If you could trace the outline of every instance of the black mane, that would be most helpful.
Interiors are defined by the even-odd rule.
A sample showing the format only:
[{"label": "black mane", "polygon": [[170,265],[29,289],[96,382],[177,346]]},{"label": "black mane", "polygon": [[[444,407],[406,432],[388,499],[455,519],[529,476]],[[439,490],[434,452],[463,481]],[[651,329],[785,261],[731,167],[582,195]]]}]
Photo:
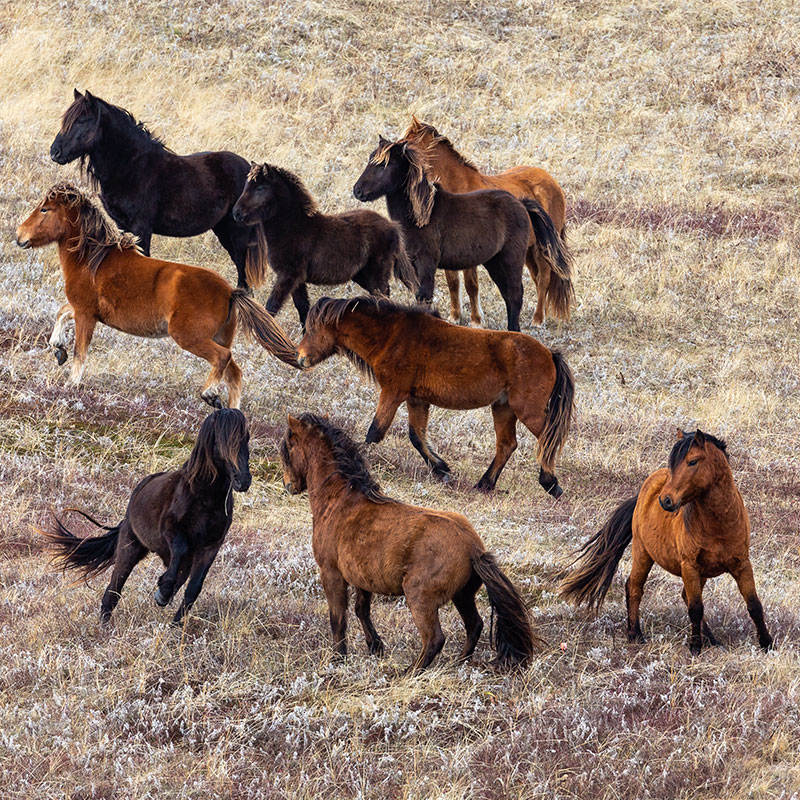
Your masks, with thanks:
[{"label": "black mane", "polygon": [[309,412],[300,415],[299,420],[316,428],[323,434],[331,448],[335,467],[340,476],[346,480],[351,490],[360,492],[373,502],[383,504],[397,501],[383,493],[379,485],[373,478],[370,473],[361,449],[348,435],[344,430],[338,427],[325,418]]},{"label": "black mane", "polygon": [[[685,458],[694,441],[696,431],[692,432],[684,432],[684,436],[675,443],[670,453],[668,464],[670,470],[674,470]],[[703,434],[706,440],[715,446],[728,458],[726,442],[704,431]]]}]

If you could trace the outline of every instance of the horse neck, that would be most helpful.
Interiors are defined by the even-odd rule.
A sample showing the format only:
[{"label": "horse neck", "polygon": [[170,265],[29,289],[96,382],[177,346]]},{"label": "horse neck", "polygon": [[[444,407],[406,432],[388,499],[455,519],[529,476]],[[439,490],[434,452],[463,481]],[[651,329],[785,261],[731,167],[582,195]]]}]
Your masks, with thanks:
[{"label": "horse neck", "polygon": [[336,468],[333,456],[327,443],[317,448],[309,455],[309,462],[306,477],[307,488],[313,521],[317,522],[333,508],[344,502],[352,505],[354,492]]},{"label": "horse neck", "polygon": [[690,503],[690,516],[704,532],[710,532],[716,529],[722,538],[726,538],[738,528],[747,526],[747,516],[741,496],[734,482],[730,467],[726,464],[718,466],[714,481],[706,493]]},{"label": "horse neck", "polygon": [[387,193],[386,198],[387,209],[390,219],[407,227],[415,228],[416,226],[414,219],[411,202],[404,188]]},{"label": "horse neck", "polygon": [[69,295],[75,296],[76,291],[85,292],[88,287],[91,292],[95,294],[94,284],[87,265],[84,261],[80,261],[71,248],[73,243],[80,233],[79,225],[70,224],[67,233],[58,240],[59,257],[65,282],[65,290],[68,300],[73,301]]},{"label": "horse neck", "polygon": [[350,312],[343,315],[337,326],[337,339],[339,344],[354,353],[373,367],[373,354],[376,347],[384,345],[391,329],[384,320],[380,321],[368,314]]},{"label": "horse neck", "polygon": [[476,169],[464,163],[461,157],[447,145],[437,142],[427,152],[431,175],[449,191],[457,193],[469,191],[483,186],[480,174]]},{"label": "horse neck", "polygon": [[94,147],[88,154],[89,168],[93,177],[102,186],[120,176],[125,175],[133,168],[134,157],[144,152],[153,150],[152,143],[144,140],[142,132],[117,125],[113,118],[107,117],[102,121],[103,133],[100,143]]}]

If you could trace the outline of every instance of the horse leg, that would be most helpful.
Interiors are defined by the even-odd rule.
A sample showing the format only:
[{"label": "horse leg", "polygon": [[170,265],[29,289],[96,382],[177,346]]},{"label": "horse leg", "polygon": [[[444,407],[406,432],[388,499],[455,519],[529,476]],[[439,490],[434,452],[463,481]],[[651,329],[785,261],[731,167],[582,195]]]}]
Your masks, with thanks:
[{"label": "horse leg", "polygon": [[[172,339],[183,349],[207,361],[212,366],[201,392],[201,398],[214,408],[223,408],[219,393],[219,387],[232,360],[230,348],[219,344],[212,339],[200,338],[188,325],[185,329],[181,319],[174,315],[169,323],[168,332]],[[233,399],[238,403],[239,397],[235,395],[232,399],[229,393],[229,400]]]},{"label": "horse leg", "polygon": [[430,590],[415,586],[409,587],[404,580],[404,586],[406,601],[422,640],[422,648],[417,658],[406,670],[406,674],[413,674],[419,671],[426,669],[442,649],[445,642],[445,637],[441,628],[438,611],[439,607]]},{"label": "horse leg", "polygon": [[382,388],[377,408],[373,419],[367,433],[365,443],[370,444],[380,442],[384,437],[395,416],[398,409],[403,399],[386,388]]},{"label": "horse leg", "polygon": [[537,292],[537,304],[533,319],[533,324],[538,325],[543,323],[545,319],[546,300],[551,278],[551,269],[550,264],[546,258],[540,253],[535,252],[539,247],[530,247],[526,255],[526,262],[532,277],[535,283]]},{"label": "horse leg", "polygon": [[[719,644],[704,616],[702,624],[702,635],[710,646],[718,646]],[[681,592],[681,596],[688,609],[688,602],[685,588],[682,588]],[[701,592],[702,592],[707,581],[707,578],[701,578]]]},{"label": "horse leg", "polygon": [[508,331],[520,331],[519,321],[523,294],[521,277],[522,273],[522,258],[517,266],[507,260],[505,252],[501,252],[488,261],[484,265],[493,281],[497,286],[506,304]]},{"label": "horse leg", "polygon": [[483,627],[483,621],[477,609],[475,601],[475,595],[481,584],[474,574],[469,582],[453,596],[452,600],[464,624],[466,635],[465,643],[459,656],[459,660],[466,660],[472,655],[479,640]]},{"label": "horse leg", "polygon": [[114,565],[110,581],[104,593],[101,603],[100,618],[104,623],[109,621],[113,611],[120,599],[123,586],[136,564],[144,558],[148,551],[134,535],[128,522],[124,520],[120,527],[120,531],[114,559]]},{"label": "horse leg", "polygon": [[75,387],[80,383],[85,367],[85,361],[89,345],[92,339],[97,320],[87,315],[81,314],[75,316],[75,338],[73,358],[69,382]]},{"label": "horse leg", "polygon": [[683,561],[681,565],[681,576],[683,581],[689,617],[691,622],[691,631],[689,647],[692,655],[699,655],[702,649],[702,625],[704,612],[700,574],[696,562]]},{"label": "horse leg", "polygon": [[392,259],[380,261],[373,258],[368,262],[366,266],[353,275],[352,280],[370,294],[386,297],[389,297],[389,277],[391,274]]},{"label": "horse leg", "polygon": [[[517,390],[514,390],[510,398],[511,407],[518,418],[533,434],[539,440],[544,431],[545,421],[545,408],[539,403],[534,402],[534,398]],[[556,475],[550,471],[551,465],[540,465],[539,483],[546,492],[557,499],[561,497],[563,492]],[[522,392],[526,392],[527,388],[523,387]]]},{"label": "horse leg", "polygon": [[199,595],[208,572],[218,553],[219,545],[203,549],[196,552],[192,561],[189,580],[181,603],[172,621],[173,626],[180,624],[185,614],[189,611]]},{"label": "horse leg", "polygon": [[745,601],[748,612],[756,628],[761,648],[766,651],[773,648],[773,638],[769,633],[764,620],[763,608],[756,591],[752,566],[748,558],[733,574],[740,592]]},{"label": "horse leg", "polygon": [[644,585],[654,562],[635,537],[632,543],[632,568],[625,585],[627,617],[627,636],[629,642],[643,643],[645,639],[642,633],[640,623],[640,605],[643,594]]},{"label": "horse leg", "polygon": [[53,352],[59,366],[63,365],[67,359],[67,349],[66,329],[69,321],[74,320],[74,311],[72,307],[69,303],[65,303],[59,308],[56,318],[53,330],[49,340],[49,345]]},{"label": "horse leg", "polygon": [[498,478],[508,460],[517,447],[516,429],[517,417],[511,409],[507,402],[497,402],[491,405],[496,436],[496,454],[489,467],[476,485],[476,489],[488,491],[494,489]]},{"label": "horse leg", "polygon": [[226,215],[212,230],[235,265],[237,270],[237,288],[249,289],[246,274],[247,240],[241,241],[241,235],[237,236],[235,230],[236,224],[231,215]]},{"label": "horse leg", "polygon": [[470,303],[471,313],[471,326],[479,328],[485,326],[485,316],[480,303],[478,275],[477,268],[473,268],[464,271],[464,283]]},{"label": "horse leg", "polygon": [[449,270],[444,270],[449,292],[451,309],[449,317],[449,321],[454,324],[459,324],[461,319],[461,306],[462,302],[461,289],[461,277],[459,271]]},{"label": "horse leg", "polygon": [[347,620],[346,616],[348,603],[347,584],[338,569],[329,567],[325,568],[320,567],[322,585],[329,606],[329,617],[332,634],[334,653],[339,656],[343,657],[347,654],[346,633]]},{"label": "horse leg", "polygon": [[431,305],[433,300],[436,265],[436,261],[428,257],[419,259],[415,262],[419,283],[419,287],[417,291],[417,301],[422,304]]},{"label": "horse leg", "polygon": [[299,285],[303,282],[303,277],[297,274],[280,273],[274,284],[266,303],[265,307],[270,314],[274,316],[279,312],[288,297],[293,294]]},{"label": "horse leg", "polygon": [[427,428],[430,404],[410,397],[407,401],[409,436],[411,443],[423,458],[427,465],[437,477],[441,478],[444,482],[448,482],[450,477],[450,469],[447,463],[436,453],[430,447],[427,440]]},{"label": "horse leg", "polygon": [[299,316],[303,332],[305,334],[305,324],[310,305],[309,297],[306,283],[302,283],[292,292],[292,299]]},{"label": "horse leg", "polygon": [[182,533],[173,533],[169,539],[170,560],[166,571],[159,577],[154,597],[156,604],[162,607],[166,606],[174,595],[176,578],[181,564],[189,549],[187,541]]},{"label": "horse leg", "polygon": [[363,629],[369,653],[375,655],[382,656],[384,652],[384,644],[376,630],[371,619],[371,603],[372,593],[355,587],[355,613],[361,624]]},{"label": "horse leg", "polygon": [[229,408],[239,409],[240,405],[241,391],[242,373],[237,363],[231,357],[223,374],[224,380],[228,387],[228,404]]}]

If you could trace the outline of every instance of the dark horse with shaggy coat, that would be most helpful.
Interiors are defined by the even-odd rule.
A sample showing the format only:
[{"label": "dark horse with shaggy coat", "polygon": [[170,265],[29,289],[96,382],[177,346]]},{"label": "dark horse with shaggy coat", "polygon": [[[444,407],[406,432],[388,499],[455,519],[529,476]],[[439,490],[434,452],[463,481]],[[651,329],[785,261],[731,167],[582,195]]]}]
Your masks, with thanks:
[{"label": "dark horse with shaggy coat", "polygon": [[484,626],[474,598],[482,583],[486,586],[495,622],[492,641],[497,650],[497,665],[506,668],[528,664],[538,638],[533,634],[524,602],[466,518],[459,514],[403,504],[386,496],[371,476],[359,449],[343,431],[322,418],[307,412],[298,418],[288,417],[288,428],[280,447],[284,473],[284,487],[293,495],[307,489],[313,518],[312,545],[328,604],[335,651],[346,655],[346,617],[349,585],[355,589],[355,612],[363,628],[369,653],[382,654],[385,647],[373,624],[370,613],[372,594],[404,596],[422,640],[422,650],[407,671],[426,669],[446,642],[439,620],[439,608],[452,600],[464,623],[466,638],[459,659],[471,657]]},{"label": "dark horse with shaggy coat", "polygon": [[181,157],[170,150],[127,110],[109,103],[87,92],[83,95],[75,89],[73,102],[63,116],[60,130],[49,149],[52,160],[61,165],[79,159],[108,213],[121,229],[137,236],[143,253],[149,256],[152,234],[176,237],[196,236],[211,228],[236,265],[239,287],[258,286],[263,279],[263,233],[259,226],[249,227],[234,221],[231,211],[245,183],[249,167],[246,159],[227,151],[201,152]]},{"label": "dark horse with shaggy coat", "polygon": [[267,164],[253,164],[243,191],[233,209],[234,219],[243,224],[263,224],[268,250],[268,260],[277,277],[265,308],[275,315],[290,294],[304,326],[310,304],[306,284],[338,285],[352,280],[372,294],[389,295],[389,282],[392,272],[412,293],[418,289],[416,274],[406,254],[399,229],[390,221],[372,211],[359,210],[333,215],[321,214],[313,198],[299,178],[289,171]]},{"label": "dark horse with shaggy coat", "polygon": [[106,531],[102,536],[80,539],[56,517],[54,530],[42,531],[56,555],[56,564],[89,577],[114,564],[111,580],[102,598],[101,620],[108,621],[120,598],[122,589],[133,568],[150,552],[157,553],[167,568],[158,580],[155,602],[164,607],[188,578],[189,583],[172,623],[178,624],[198,597],[207,573],[230,528],[233,512],[233,491],[246,492],[250,486],[248,425],[243,413],[233,409],[221,409],[208,416],[202,424],[197,441],[186,463],[179,470],[150,474],[133,489],[123,521],[114,527],[104,526],[83,512],[78,512]]},{"label": "dark horse with shaggy coat", "polygon": [[366,202],[385,196],[390,217],[401,226],[409,255],[416,268],[420,283],[418,298],[421,302],[431,303],[436,269],[456,271],[471,269],[483,263],[506,303],[508,330],[518,331],[523,292],[522,274],[532,228],[537,242],[559,241],[552,222],[539,203],[531,198],[517,199],[505,190],[484,190],[455,195],[432,182],[424,150],[410,142],[391,142],[382,138],[353,189],[356,199]]}]

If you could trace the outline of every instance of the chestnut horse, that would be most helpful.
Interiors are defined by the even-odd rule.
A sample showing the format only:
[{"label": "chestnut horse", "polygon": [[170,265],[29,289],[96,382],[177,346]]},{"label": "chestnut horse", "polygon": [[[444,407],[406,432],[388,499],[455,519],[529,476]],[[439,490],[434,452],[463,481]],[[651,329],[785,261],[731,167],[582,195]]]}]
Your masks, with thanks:
[{"label": "chestnut horse", "polygon": [[464,270],[483,264],[502,295],[506,305],[509,330],[519,330],[519,316],[522,303],[522,271],[532,227],[537,241],[545,245],[558,240],[551,221],[538,202],[527,198],[518,200],[505,190],[486,190],[462,194],[453,194],[433,183],[423,150],[412,144],[393,143],[381,138],[378,148],[371,154],[368,163],[353,189],[356,198],[366,203],[385,195],[389,216],[400,225],[409,255],[416,268],[420,285],[417,299],[428,304],[433,297],[435,269]]},{"label": "chestnut horse", "polygon": [[228,151],[204,152],[183,156],[175,154],[125,109],[107,102],[89,92],[82,94],[75,88],[73,102],[64,113],[60,129],[50,148],[50,157],[60,165],[79,160],[94,189],[99,188],[102,205],[120,228],[137,236],[143,253],[148,256],[153,233],[173,237],[195,236],[211,229],[236,265],[239,287],[258,286],[263,279],[265,241],[260,226],[250,227],[239,224],[232,217],[232,208],[244,185],[249,167],[247,160]]},{"label": "chestnut horse", "polygon": [[765,624],[762,606],[757,594],[749,554],[750,526],[743,500],[734,482],[724,442],[699,430],[687,434],[679,429],[678,438],[670,454],[668,467],[657,470],[646,479],[637,496],[620,505],[602,529],[579,550],[576,569],[563,580],[559,593],[565,599],[597,609],[603,603],[622,555],[632,540],[632,568],[626,584],[627,628],[629,642],[644,642],[638,613],[644,585],[654,563],[682,578],[684,598],[691,623],[690,651],[695,655],[701,652],[703,634],[712,646],[717,643],[704,618],[702,591],[707,580],[727,572],[733,576],[757,630],[760,646],[766,651],[774,643]]},{"label": "chestnut horse", "polygon": [[434,474],[448,482],[450,467],[427,443],[427,428],[430,405],[461,410],[491,405],[496,435],[496,455],[475,488],[492,490],[504,466],[517,446],[516,425],[518,418],[538,439],[539,481],[543,488],[557,499],[563,492],[553,471],[555,459],[565,443],[573,413],[574,381],[570,370],[560,353],[550,350],[531,337],[520,333],[464,328],[449,324],[427,309],[403,307],[384,299],[368,298],[337,300],[322,298],[310,309],[306,333],[298,347],[298,364],[308,368],[336,353],[344,354],[382,387],[377,409],[365,442],[381,442],[402,402],[408,406],[409,439]]},{"label": "chestnut horse", "polygon": [[231,345],[239,322],[267,350],[294,367],[296,348],[273,318],[241,289],[234,290],[220,275],[208,269],[149,258],[137,249],[135,236],[121,233],[88,197],[67,183],[52,187],[27,219],[17,229],[17,243],[25,249],[57,242],[68,303],[60,309],[52,343],[60,364],[65,361],[64,321],[74,314],[75,339],[71,378],[73,385],[81,381],[87,352],[97,321],[126,333],[152,338],[169,336],[183,349],[210,362],[212,368],[200,396],[212,406],[220,407],[219,384],[227,383],[229,406],[238,407],[240,401],[241,371],[231,355]]},{"label": "chestnut horse", "polygon": [[289,171],[267,164],[253,164],[243,191],[233,209],[234,219],[243,224],[258,224],[263,226],[266,239],[269,263],[278,277],[265,306],[271,314],[277,314],[287,297],[291,295],[303,326],[310,306],[306,283],[336,285],[352,280],[371,293],[389,295],[389,281],[392,273],[414,293],[418,287],[416,273],[406,254],[398,226],[380,215],[370,210],[357,210],[334,215],[321,214],[315,201],[299,178]]},{"label": "chestnut horse", "polygon": [[123,520],[116,527],[104,526],[84,512],[77,512],[107,532],[98,537],[78,538],[56,516],[52,531],[40,531],[48,540],[57,565],[66,570],[75,570],[87,578],[115,565],[101,604],[101,620],[107,623],[120,598],[123,587],[133,568],[150,552],[157,553],[167,568],[158,580],[154,601],[165,607],[189,577],[189,583],[172,622],[177,625],[198,597],[207,573],[231,526],[233,511],[232,491],[246,492],[251,484],[249,465],[249,433],[246,419],[239,410],[220,409],[204,420],[191,455],[179,470],[150,474],[133,489]]},{"label": "chestnut horse", "polygon": [[[565,199],[562,189],[553,177],[543,169],[529,166],[515,167],[495,175],[482,174],[474,164],[455,149],[449,139],[439,133],[436,128],[420,121],[412,114],[412,122],[400,141],[414,144],[424,150],[432,174],[436,182],[449,192],[464,193],[482,189],[505,189],[518,198],[526,197],[537,201],[550,218],[559,237],[549,248],[536,247],[536,241],[532,236],[526,260],[531,276],[537,287],[538,301],[532,324],[541,324],[545,318],[545,312],[562,319],[568,319],[574,292],[571,280],[572,258],[566,245],[565,227],[566,215]],[[483,326],[483,313],[481,309],[478,288],[477,269],[464,270],[464,282],[471,304],[471,323],[476,326]],[[451,321],[458,322],[461,317],[461,289],[458,271],[445,271],[451,298]]]},{"label": "chestnut horse", "polygon": [[527,665],[536,642],[524,603],[466,518],[459,514],[408,505],[387,497],[372,477],[357,446],[342,430],[320,417],[306,412],[297,419],[289,415],[287,431],[280,445],[284,485],[291,495],[307,490],[313,518],[312,546],[328,603],[335,653],[346,655],[346,617],[349,585],[355,589],[355,612],[363,628],[369,653],[381,655],[385,647],[370,618],[371,595],[404,596],[422,640],[422,650],[407,672],[425,669],[442,649],[445,639],[439,620],[439,608],[452,600],[465,625],[466,639],[459,658],[466,661],[473,653],[484,625],[474,601],[482,582],[486,586],[495,621],[492,644],[497,652],[497,665],[503,668]]}]

